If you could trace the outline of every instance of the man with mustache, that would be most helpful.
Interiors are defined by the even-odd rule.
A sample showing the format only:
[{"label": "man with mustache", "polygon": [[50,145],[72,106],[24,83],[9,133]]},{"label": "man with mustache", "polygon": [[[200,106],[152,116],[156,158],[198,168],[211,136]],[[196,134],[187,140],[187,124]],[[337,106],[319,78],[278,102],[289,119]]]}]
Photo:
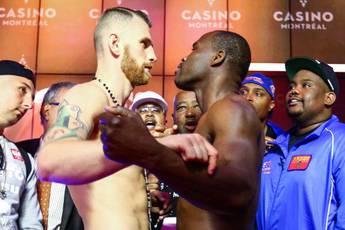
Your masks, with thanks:
[{"label": "man with mustache", "polygon": [[[173,130],[166,127],[166,116],[168,108],[168,104],[167,103],[162,96],[152,91],[147,91],[143,92],[140,92],[136,94],[130,107],[131,110],[139,113],[146,126],[150,132],[152,136],[157,137],[163,137],[172,134]],[[165,184],[159,181],[157,177],[145,169],[144,173],[147,191],[151,209],[149,215],[152,229],[161,229],[162,220],[167,214],[171,210],[170,201],[171,201],[170,194],[167,192],[159,191],[163,188],[161,187],[165,188]]]},{"label": "man with mustache", "polygon": [[[193,90],[196,94],[200,106],[204,114],[200,119],[195,131],[207,138],[219,152],[216,172],[210,176],[205,165],[194,162],[184,162],[178,154],[162,152],[160,147],[148,132],[142,134],[139,145],[125,147],[126,143],[131,143],[135,141],[133,136],[123,131],[132,131],[147,128],[141,124],[139,115],[120,107],[115,108],[100,116],[104,126],[102,130],[104,148],[108,157],[116,161],[132,163],[146,168],[163,180],[183,198],[184,206],[183,214],[177,216],[177,228],[190,230],[201,229],[254,229],[256,205],[259,192],[259,181],[261,160],[264,148],[264,138],[259,120],[253,107],[238,92],[241,84],[247,73],[251,59],[250,49],[246,40],[238,34],[226,31],[214,31],[205,34],[193,44],[192,52],[187,56],[179,66],[176,72],[175,84],[183,90]],[[151,152],[141,153],[139,149],[147,149],[150,148]],[[120,133],[120,138],[113,138],[116,133]]]},{"label": "man with mustache", "polygon": [[[146,14],[131,9],[118,7],[105,10],[95,29],[94,38],[97,60],[97,66],[95,77],[92,81],[77,85],[68,91],[59,107],[58,116],[52,128],[46,134],[37,158],[38,166],[38,173],[41,179],[73,185],[69,186],[70,192],[84,224],[85,229],[98,229],[145,230],[149,228],[147,212],[147,203],[144,179],[141,167],[115,162],[106,158],[103,151],[99,129],[99,116],[107,106],[123,105],[135,86],[146,84],[151,77],[150,70],[157,58],[153,49],[150,31],[151,23]],[[171,136],[161,138],[157,141],[161,146],[163,151],[179,151],[188,156],[198,154],[216,156],[216,151],[201,136],[193,135]],[[140,130],[131,132],[131,135],[136,136],[136,141],[127,143],[127,145],[135,145],[141,138]],[[151,149],[140,149],[143,154]]]},{"label": "man with mustache", "polygon": [[[174,110],[172,115],[174,123],[173,129],[179,134],[186,133],[193,133],[197,126],[199,120],[202,114],[201,110],[197,101],[196,94],[192,91],[184,91],[180,90],[175,96],[173,102]],[[183,212],[184,208],[183,203],[179,202],[179,195],[173,191],[167,185],[166,191],[173,194],[173,198],[172,202],[173,206],[173,209],[169,216],[165,218],[163,224],[166,228],[170,229],[172,228],[176,228],[176,212]],[[182,213],[178,215],[183,215]]]},{"label": "man with mustache", "polygon": [[166,136],[172,133],[172,129],[167,129],[166,124],[166,115],[168,107],[166,102],[163,97],[156,93],[152,91],[146,91],[144,92],[140,92],[136,94],[131,105],[130,109],[139,113],[142,119],[149,130],[154,137],[161,137]]},{"label": "man with mustache", "polygon": [[[51,230],[59,229],[64,230],[83,230],[83,224],[74,204],[71,197],[68,189],[65,185],[58,183],[51,183],[38,181],[38,198],[42,213],[44,229]],[[43,128],[43,133],[42,137],[18,142],[17,145],[32,154],[34,157],[39,148],[42,138],[44,135],[54,123],[58,112],[58,107],[62,100],[64,94],[76,84],[69,82],[59,82],[51,85],[43,97],[39,115],[40,115],[41,124]]]},{"label": "man with mustache", "polygon": [[174,108],[173,117],[174,123],[177,127],[177,133],[193,133],[195,129],[197,126],[198,121],[201,116],[202,113],[199,105],[197,101],[195,93],[192,91],[181,91],[176,94],[176,95],[174,99]]},{"label": "man with mustache", "polygon": [[261,190],[257,215],[257,221],[258,229],[277,229],[281,230],[300,229],[306,230],[311,229],[317,230],[326,229],[345,229],[345,221],[344,217],[345,203],[345,127],[332,112],[332,108],[339,93],[339,85],[336,75],[331,66],[321,61],[308,57],[295,57],[286,61],[285,65],[288,77],[290,81],[289,90],[286,96],[286,106],[288,114],[294,123],[294,127],[286,134],[278,136],[273,143],[274,145],[264,157],[261,176]]}]

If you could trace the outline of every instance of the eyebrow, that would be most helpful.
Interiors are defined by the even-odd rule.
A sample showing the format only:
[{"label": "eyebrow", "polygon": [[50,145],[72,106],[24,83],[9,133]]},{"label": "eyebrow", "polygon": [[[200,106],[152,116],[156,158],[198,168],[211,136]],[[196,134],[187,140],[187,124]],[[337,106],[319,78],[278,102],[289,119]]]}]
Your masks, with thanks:
[{"label": "eyebrow", "polygon": [[152,46],[153,48],[153,44],[151,39],[147,37],[146,37],[142,39],[141,38],[140,43],[144,43],[147,47]]},{"label": "eyebrow", "polygon": [[[302,82],[314,82],[315,80],[305,77],[304,77],[299,80]],[[289,82],[292,83],[297,84],[297,81],[294,79],[293,79]]]},{"label": "eyebrow", "polygon": [[263,88],[255,87],[254,90],[259,91],[265,92],[267,91]]},{"label": "eyebrow", "polygon": [[34,90],[30,85],[25,82],[20,82],[32,91],[34,91]]},{"label": "eyebrow", "polygon": [[308,81],[312,82],[316,80],[314,80],[309,78],[303,78],[300,80],[304,81]]}]

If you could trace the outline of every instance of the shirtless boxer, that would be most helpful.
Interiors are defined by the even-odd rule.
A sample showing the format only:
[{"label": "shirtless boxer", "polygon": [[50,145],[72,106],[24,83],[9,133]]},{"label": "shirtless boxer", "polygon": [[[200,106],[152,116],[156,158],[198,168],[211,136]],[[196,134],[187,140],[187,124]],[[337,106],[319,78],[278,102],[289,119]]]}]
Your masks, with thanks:
[{"label": "shirtless boxer", "polygon": [[[198,230],[203,229],[225,230],[234,229],[254,229],[255,214],[259,190],[260,167],[264,148],[264,136],[261,130],[260,121],[253,107],[238,92],[242,81],[247,73],[251,58],[250,49],[245,39],[235,33],[224,31],[215,31],[206,34],[193,44],[192,52],[180,64],[176,73],[175,84],[182,89],[195,91],[200,106],[204,114],[199,121],[196,132],[201,134],[209,140],[219,152],[219,159],[217,163],[217,170],[213,176],[208,175],[207,168],[194,162],[190,163],[184,162],[179,155],[165,151],[166,148],[155,141],[148,132],[144,133],[140,137],[130,135],[124,131],[145,129],[138,115],[121,107],[117,107],[101,115],[102,129],[102,139],[107,157],[117,161],[132,163],[146,168],[163,180],[185,199],[183,206],[177,216],[177,223],[178,229]],[[141,143],[137,146],[127,146],[135,139]],[[143,154],[138,153],[139,148],[152,150]]]},{"label": "shirtless boxer", "polygon": [[[105,11],[96,28],[94,37],[97,59],[97,68],[94,80],[76,86],[69,90],[60,106],[56,123],[46,135],[43,145],[38,154],[38,173],[41,179],[75,185],[69,187],[74,201],[83,220],[86,229],[99,229],[144,230],[148,229],[147,204],[142,168],[135,166],[126,167],[126,165],[109,160],[104,157],[98,126],[98,116],[103,112],[105,107],[124,103],[135,85],[146,84],[151,76],[149,72],[156,59],[149,30],[150,22],[146,15],[141,12],[123,8],[113,8]],[[213,156],[217,152],[200,136],[181,136],[161,138],[159,142],[174,150],[183,150],[191,154],[209,154]],[[140,135],[140,132],[133,132],[132,136]],[[203,148],[198,147],[201,141]]]}]

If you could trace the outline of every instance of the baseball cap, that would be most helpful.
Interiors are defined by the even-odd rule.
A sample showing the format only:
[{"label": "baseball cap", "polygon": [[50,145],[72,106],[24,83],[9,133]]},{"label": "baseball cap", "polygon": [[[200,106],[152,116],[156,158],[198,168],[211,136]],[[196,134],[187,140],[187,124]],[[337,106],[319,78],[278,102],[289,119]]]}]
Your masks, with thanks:
[{"label": "baseball cap", "polygon": [[161,106],[164,112],[165,115],[168,109],[168,105],[167,103],[162,96],[152,91],[147,91],[145,92],[140,92],[135,95],[132,105],[130,107],[131,110],[134,111],[141,105],[147,103],[156,103]]},{"label": "baseball cap", "polygon": [[15,61],[9,60],[0,60],[0,75],[14,75],[26,78],[32,81],[35,86],[35,76],[31,70],[27,68],[23,65]]},{"label": "baseball cap", "polygon": [[251,83],[256,84],[264,88],[267,92],[272,98],[273,99],[275,98],[274,93],[275,95],[275,88],[272,79],[260,73],[254,73],[250,75],[249,75],[242,81],[241,85],[248,84],[246,83]]},{"label": "baseball cap", "polygon": [[286,61],[285,64],[286,71],[290,80],[292,80],[295,76],[297,72],[303,69],[308,70],[314,73],[324,80],[324,81],[327,85],[331,91],[335,92],[336,95],[340,94],[339,93],[339,83],[335,73],[332,67],[325,63],[321,61],[308,57],[295,57]]}]

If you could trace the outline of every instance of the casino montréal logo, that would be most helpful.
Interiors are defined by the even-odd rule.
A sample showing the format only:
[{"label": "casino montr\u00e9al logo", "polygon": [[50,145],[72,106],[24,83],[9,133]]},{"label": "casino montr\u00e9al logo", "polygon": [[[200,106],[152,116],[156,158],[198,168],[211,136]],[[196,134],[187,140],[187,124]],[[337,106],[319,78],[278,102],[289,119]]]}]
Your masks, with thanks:
[{"label": "casino montr\u00e9al logo", "polygon": [[334,15],[331,9],[309,10],[305,8],[307,4],[311,3],[306,0],[299,0],[300,6],[298,5],[296,10],[291,11],[289,10],[278,10],[273,12],[273,19],[279,23],[281,29],[302,30],[327,30],[328,25],[334,20]]},{"label": "casino montr\u00e9al logo", "polygon": [[207,0],[210,6],[212,6],[215,1],[216,0]]},{"label": "casino montr\u00e9al logo", "polygon": [[298,1],[300,2],[302,7],[304,8],[308,2],[307,0],[302,0]]}]

